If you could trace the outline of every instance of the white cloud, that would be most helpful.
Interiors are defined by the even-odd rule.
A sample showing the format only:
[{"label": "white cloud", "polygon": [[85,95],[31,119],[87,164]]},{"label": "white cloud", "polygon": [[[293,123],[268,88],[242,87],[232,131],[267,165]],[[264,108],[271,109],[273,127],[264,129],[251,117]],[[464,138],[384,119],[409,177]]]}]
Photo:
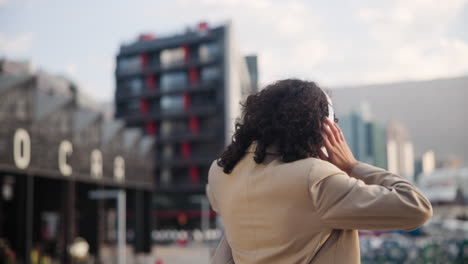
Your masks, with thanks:
[{"label": "white cloud", "polygon": [[[115,53],[107,52],[119,46],[123,34],[136,35],[145,30],[156,31],[156,38],[183,32],[185,27],[203,20],[215,24],[231,19],[234,25],[236,39],[243,55],[255,53],[259,56],[259,77],[262,84],[286,77],[296,77],[312,79],[323,85],[330,86],[392,81],[407,79],[423,79],[468,73],[467,41],[456,37],[457,32],[450,32],[461,8],[467,5],[468,0],[448,0],[440,5],[440,1],[418,0],[405,1],[367,0],[353,0],[338,4],[332,1],[268,0],[175,0],[162,3],[150,0],[145,0],[143,11],[133,4],[119,5],[129,17],[124,22],[117,16],[109,18],[116,27],[123,28],[117,32],[109,31],[107,37],[115,39],[114,43],[96,52],[97,56],[78,52],[60,60],[53,67],[78,80],[85,80],[86,88],[99,97],[110,97],[114,88]],[[32,47],[33,33],[10,35],[0,33],[0,55],[15,56],[27,56]],[[57,38],[56,32],[40,22],[34,33],[45,39]],[[87,39],[92,32],[81,30],[79,39]],[[36,61],[40,64],[48,64],[43,61]]]},{"label": "white cloud", "polygon": [[8,0],[0,0],[0,5],[4,5],[8,3],[10,1]]},{"label": "white cloud", "polygon": [[5,34],[0,32],[0,55],[9,57],[22,56],[27,55],[30,50],[32,46],[33,37],[33,33],[29,32],[17,34],[13,36]]},{"label": "white cloud", "polygon": [[[394,81],[408,79],[423,79],[464,74],[468,73],[468,61],[465,50],[467,43],[459,39],[450,38],[447,33],[451,21],[467,1],[463,0],[447,0],[442,7],[439,1],[421,0],[408,1],[400,0],[390,2],[386,1],[351,1],[351,12],[345,16],[325,12],[318,2],[296,1],[203,0],[198,2],[179,0],[173,5],[168,5],[167,14],[178,14],[177,20],[181,27],[200,20],[219,21],[231,18],[234,23],[238,42],[243,53],[258,53],[260,77],[261,83],[267,83],[279,78],[294,77],[313,79],[325,85],[336,85]],[[354,34],[356,23],[363,26],[361,35]],[[148,8],[148,16],[154,17],[154,9]]]},{"label": "white cloud", "polygon": [[[198,21],[205,20],[212,22],[222,22],[228,19],[233,21],[236,39],[240,45],[240,51],[247,54],[254,53],[258,54],[260,77],[262,82],[269,82],[279,78],[303,75],[304,72],[310,71],[330,56],[328,44],[325,39],[321,37],[321,22],[316,13],[306,2],[293,1],[243,0],[204,0],[195,2],[184,0],[179,0],[169,7],[160,18],[164,20],[178,19],[179,27],[183,28],[187,23],[191,24]],[[148,8],[148,17],[155,17],[153,8]],[[175,19],[172,14],[179,14]]]},{"label": "white cloud", "polygon": [[357,72],[355,78],[363,82],[383,82],[407,79],[429,79],[447,76],[454,76],[468,73],[468,43],[449,35],[448,31],[453,20],[468,1],[464,0],[447,0],[442,6],[439,1],[429,1],[425,0],[407,1],[399,0],[389,7],[376,8],[360,7],[354,17],[368,26],[369,40],[373,48],[367,51],[363,61],[366,72]]}]

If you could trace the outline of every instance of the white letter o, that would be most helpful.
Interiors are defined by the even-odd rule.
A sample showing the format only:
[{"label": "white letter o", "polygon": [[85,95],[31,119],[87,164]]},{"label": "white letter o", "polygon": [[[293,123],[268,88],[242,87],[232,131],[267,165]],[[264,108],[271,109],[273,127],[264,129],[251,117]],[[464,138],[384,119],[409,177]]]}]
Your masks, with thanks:
[{"label": "white letter o", "polygon": [[20,128],[15,131],[14,138],[14,143],[13,154],[15,165],[20,169],[26,169],[29,165],[31,157],[31,144],[30,137],[28,133],[25,129]]}]

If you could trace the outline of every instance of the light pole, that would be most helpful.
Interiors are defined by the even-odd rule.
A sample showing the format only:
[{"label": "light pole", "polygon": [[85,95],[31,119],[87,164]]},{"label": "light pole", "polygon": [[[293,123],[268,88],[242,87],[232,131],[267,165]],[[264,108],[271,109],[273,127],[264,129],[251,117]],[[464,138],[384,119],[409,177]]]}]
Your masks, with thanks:
[{"label": "light pole", "polygon": [[126,246],[126,192],[123,190],[95,190],[89,192],[89,198],[94,200],[105,199],[115,199],[117,202],[117,237],[117,264],[126,264],[125,244]]},{"label": "light pole", "polygon": [[209,214],[209,203],[207,197],[203,195],[199,195],[199,196],[192,197],[191,200],[194,202],[199,202],[200,204],[201,214],[200,218],[201,222],[201,229],[203,232],[204,234],[209,228],[210,223]]}]

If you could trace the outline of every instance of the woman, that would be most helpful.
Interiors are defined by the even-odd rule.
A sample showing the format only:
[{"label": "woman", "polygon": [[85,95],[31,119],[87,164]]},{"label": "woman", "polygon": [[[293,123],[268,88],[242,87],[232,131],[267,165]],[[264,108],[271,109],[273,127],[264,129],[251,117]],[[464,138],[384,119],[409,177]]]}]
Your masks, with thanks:
[{"label": "woman", "polygon": [[431,203],[406,179],[382,169],[357,161],[352,154],[332,113],[332,106],[323,90],[312,82],[291,79],[279,81],[248,97],[243,107],[242,117],[236,124],[231,144],[210,167],[207,192],[212,207],[223,219],[226,233],[213,257],[212,263],[266,264],[281,263],[293,264],[324,263],[361,263],[357,229],[374,230],[412,230],[424,224],[432,215]]}]

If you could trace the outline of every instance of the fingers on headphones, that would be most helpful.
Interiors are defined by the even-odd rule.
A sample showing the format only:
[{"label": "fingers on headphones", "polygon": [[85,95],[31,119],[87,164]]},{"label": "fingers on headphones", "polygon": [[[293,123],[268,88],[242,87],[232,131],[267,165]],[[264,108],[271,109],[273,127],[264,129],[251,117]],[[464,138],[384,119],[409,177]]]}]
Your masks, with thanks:
[{"label": "fingers on headphones", "polygon": [[338,134],[338,138],[342,141],[345,141],[344,135],[341,129],[338,125],[339,124],[334,123],[334,126],[338,132],[339,136]]},{"label": "fingers on headphones", "polygon": [[336,145],[337,141],[336,142],[335,136],[332,130],[330,125],[326,124],[324,126],[324,131],[327,139],[330,143],[332,146]]},{"label": "fingers on headphones", "polygon": [[325,130],[330,139],[330,141],[332,144],[336,144],[339,140],[339,132],[336,128],[333,122],[327,119],[326,122],[325,126]]}]

